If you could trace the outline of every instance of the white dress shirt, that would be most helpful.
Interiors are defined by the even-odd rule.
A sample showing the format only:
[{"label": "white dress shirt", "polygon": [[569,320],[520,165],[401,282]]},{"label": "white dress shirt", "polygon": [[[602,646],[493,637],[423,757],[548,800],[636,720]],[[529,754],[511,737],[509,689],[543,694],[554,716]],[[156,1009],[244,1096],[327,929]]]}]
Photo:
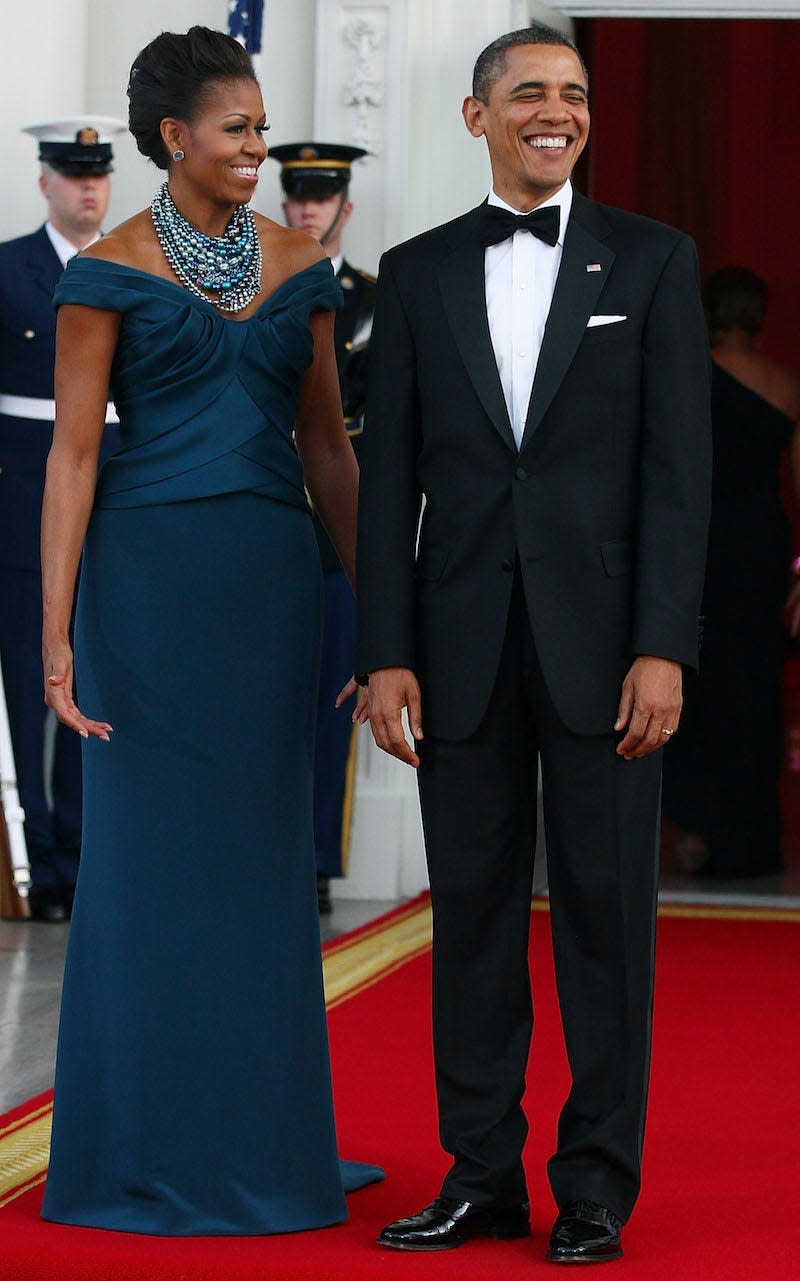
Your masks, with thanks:
[{"label": "white dress shirt", "polygon": [[[485,278],[486,300],[490,335],[511,424],[518,449],[521,442],[546,322],[552,302],[572,200],[572,186],[568,180],[561,190],[537,207],[558,206],[560,210],[559,242],[552,247],[526,231],[517,231],[511,238],[485,249]],[[492,189],[487,202],[517,214],[521,212],[508,205]]]},{"label": "white dress shirt", "polygon": [[[60,232],[48,221],[44,224],[47,234],[64,268],[70,259],[78,254],[79,250]],[[85,248],[99,240],[101,236],[99,232],[86,244]]]}]

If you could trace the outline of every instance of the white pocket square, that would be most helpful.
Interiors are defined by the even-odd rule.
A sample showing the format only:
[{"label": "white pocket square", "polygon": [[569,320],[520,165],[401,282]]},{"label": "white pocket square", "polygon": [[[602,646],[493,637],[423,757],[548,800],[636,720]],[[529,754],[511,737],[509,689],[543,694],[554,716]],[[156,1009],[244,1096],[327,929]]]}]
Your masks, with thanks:
[{"label": "white pocket square", "polygon": [[592,315],[587,322],[587,328],[595,326],[605,325],[622,322],[626,320],[628,316],[620,315],[600,315]]}]

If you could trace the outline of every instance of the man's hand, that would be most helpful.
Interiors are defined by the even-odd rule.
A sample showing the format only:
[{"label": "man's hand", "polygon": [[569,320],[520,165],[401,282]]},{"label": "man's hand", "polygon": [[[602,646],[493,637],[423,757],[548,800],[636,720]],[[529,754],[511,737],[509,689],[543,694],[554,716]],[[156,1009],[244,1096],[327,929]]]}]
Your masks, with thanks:
[{"label": "man's hand", "polygon": [[412,749],[405,737],[402,719],[403,708],[407,708],[410,728],[414,740],[422,740],[421,703],[419,685],[413,672],[405,668],[386,668],[371,672],[366,692],[365,706],[376,744],[385,751],[416,768],[419,764],[419,757]]},{"label": "man's hand", "polygon": [[645,755],[664,745],[678,727],[682,705],[682,671],[679,663],[651,656],[640,656],[634,662],[623,683],[615,731],[627,731],[615,750],[628,761]]}]

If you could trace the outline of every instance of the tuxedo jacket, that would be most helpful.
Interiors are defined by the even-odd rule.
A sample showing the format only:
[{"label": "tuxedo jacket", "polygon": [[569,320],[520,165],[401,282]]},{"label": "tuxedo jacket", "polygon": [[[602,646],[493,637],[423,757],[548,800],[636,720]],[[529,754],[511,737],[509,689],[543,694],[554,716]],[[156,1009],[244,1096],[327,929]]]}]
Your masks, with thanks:
[{"label": "tuxedo jacket", "polygon": [[358,672],[399,665],[413,670],[421,683],[423,728],[438,738],[463,739],[476,729],[489,702],[503,643],[515,569],[520,568],[537,653],[549,692],[563,722],[575,733],[611,732],[625,673],[636,655],[654,655],[695,666],[710,497],[710,362],[693,243],[674,229],[588,200],[575,193],[520,448],[512,433],[488,327],[479,208],[391,250],[381,260],[371,348],[362,469],[357,570],[359,607]]}]

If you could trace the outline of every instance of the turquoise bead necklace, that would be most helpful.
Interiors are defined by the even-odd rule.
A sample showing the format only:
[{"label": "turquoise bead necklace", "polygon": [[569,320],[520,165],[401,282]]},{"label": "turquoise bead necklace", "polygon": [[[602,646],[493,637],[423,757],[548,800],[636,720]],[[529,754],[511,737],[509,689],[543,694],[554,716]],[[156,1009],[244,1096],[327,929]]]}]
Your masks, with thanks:
[{"label": "turquoise bead necklace", "polygon": [[156,233],[167,260],[175,274],[184,286],[196,295],[210,302],[221,311],[235,313],[247,307],[260,291],[262,252],[253,214],[248,205],[237,205],[221,238],[208,236],[194,228],[177,210],[165,180],[151,202],[151,212]]}]

